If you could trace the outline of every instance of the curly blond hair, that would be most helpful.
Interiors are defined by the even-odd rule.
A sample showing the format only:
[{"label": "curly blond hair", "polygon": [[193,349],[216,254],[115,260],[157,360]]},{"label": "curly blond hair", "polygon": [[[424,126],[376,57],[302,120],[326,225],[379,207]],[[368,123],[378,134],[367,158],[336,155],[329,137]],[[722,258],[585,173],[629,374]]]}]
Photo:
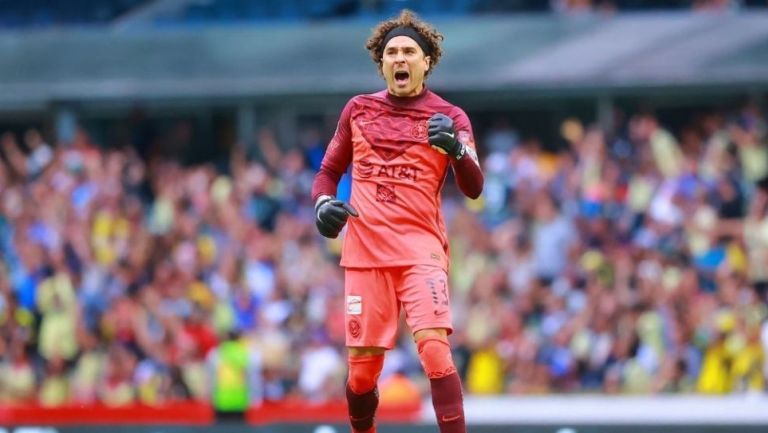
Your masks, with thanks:
[{"label": "curly blond hair", "polygon": [[371,37],[367,41],[365,47],[370,53],[372,59],[378,66],[379,73],[381,73],[384,46],[383,41],[389,31],[397,27],[411,27],[422,37],[427,44],[430,52],[425,54],[430,56],[430,67],[427,71],[425,76],[429,75],[434,68],[439,62],[442,52],[440,44],[444,37],[433,26],[426,22],[419,19],[415,13],[407,9],[403,9],[398,17],[381,22],[377,26],[373,28]]}]

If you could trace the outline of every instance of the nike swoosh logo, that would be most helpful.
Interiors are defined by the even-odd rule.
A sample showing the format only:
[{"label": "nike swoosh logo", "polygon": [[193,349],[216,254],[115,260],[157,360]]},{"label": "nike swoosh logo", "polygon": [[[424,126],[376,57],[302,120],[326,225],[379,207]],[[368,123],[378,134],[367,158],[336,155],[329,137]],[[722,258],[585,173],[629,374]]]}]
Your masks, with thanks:
[{"label": "nike swoosh logo", "polygon": [[457,420],[462,417],[460,416],[462,415],[456,415],[454,416],[442,416],[441,419],[442,422],[449,422]]}]

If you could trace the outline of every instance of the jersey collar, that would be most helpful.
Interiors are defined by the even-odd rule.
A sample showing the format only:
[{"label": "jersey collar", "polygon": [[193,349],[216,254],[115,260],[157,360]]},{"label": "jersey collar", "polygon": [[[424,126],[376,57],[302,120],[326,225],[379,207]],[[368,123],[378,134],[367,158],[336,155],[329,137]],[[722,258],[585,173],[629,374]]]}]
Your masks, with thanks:
[{"label": "jersey collar", "polygon": [[427,95],[430,92],[425,83],[423,87],[422,92],[415,96],[406,97],[393,95],[385,89],[384,92],[386,96],[386,99],[396,105],[410,105],[418,102],[424,99]]}]

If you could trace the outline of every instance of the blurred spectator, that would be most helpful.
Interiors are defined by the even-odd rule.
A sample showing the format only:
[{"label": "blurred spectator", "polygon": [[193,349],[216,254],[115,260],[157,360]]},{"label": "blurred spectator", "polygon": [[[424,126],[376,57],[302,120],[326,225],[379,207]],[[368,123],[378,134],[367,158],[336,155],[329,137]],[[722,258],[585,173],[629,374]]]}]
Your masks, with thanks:
[{"label": "blurred spectator", "polygon": [[345,373],[345,364],[337,349],[331,346],[321,331],[311,332],[309,341],[304,345],[305,349],[302,355],[298,385],[303,397],[311,401],[321,400],[330,397],[340,398],[341,394],[337,390],[336,383],[343,380]]},{"label": "blurred spectator", "polygon": [[231,332],[221,344],[209,354],[207,362],[211,380],[211,398],[214,409],[219,413],[224,414],[244,413],[250,405],[258,405],[263,399],[263,381],[261,367],[261,355],[253,349],[250,342],[241,338],[237,332]]},{"label": "blurred spectator", "polygon": [[32,364],[29,358],[26,354],[23,340],[17,337],[12,337],[5,354],[4,359],[0,367],[1,372],[0,379],[2,386],[0,389],[2,400],[5,404],[16,405],[34,403],[37,395],[35,372]]},{"label": "blurred spectator", "polygon": [[[228,166],[192,165],[154,155],[146,161],[132,148],[102,148],[91,142],[86,130],[78,129],[70,146],[47,145],[38,132],[27,131],[22,147],[11,132],[0,135],[0,256],[0,401],[18,404],[161,404],[173,400],[212,399],[218,410],[241,410],[248,405],[295,396],[320,401],[343,396],[343,315],[336,306],[344,285],[337,265],[339,241],[328,241],[315,234],[309,180],[324,146],[317,130],[305,132],[301,149],[281,146],[269,128],[259,131],[259,155],[250,160],[239,147],[233,151]],[[764,392],[768,349],[768,195],[760,182],[768,172],[765,115],[749,103],[737,111],[709,111],[674,131],[649,110],[633,113],[611,133],[569,117],[562,123],[560,151],[532,134],[520,138],[505,117],[480,134],[488,139],[481,149],[488,182],[483,197],[467,206],[448,190],[443,202],[451,231],[451,285],[456,304],[455,357],[468,392],[480,394],[565,392],[700,393]],[[393,401],[412,401],[423,391],[423,379],[410,339],[401,338],[382,374],[381,393]]]},{"label": "blurred spectator", "polygon": [[535,205],[533,216],[532,251],[533,257],[533,264],[537,277],[542,279],[548,283],[552,281],[559,275],[563,273],[567,265],[569,250],[574,241],[575,231],[568,218],[561,215],[554,200],[547,193],[541,193],[535,200]]},{"label": "blurred spectator", "polygon": [[34,129],[30,129],[24,134],[25,143],[29,153],[27,160],[27,168],[26,172],[28,176],[33,177],[38,176],[49,164],[53,157],[53,150],[48,144],[43,141],[42,137],[38,131]]}]

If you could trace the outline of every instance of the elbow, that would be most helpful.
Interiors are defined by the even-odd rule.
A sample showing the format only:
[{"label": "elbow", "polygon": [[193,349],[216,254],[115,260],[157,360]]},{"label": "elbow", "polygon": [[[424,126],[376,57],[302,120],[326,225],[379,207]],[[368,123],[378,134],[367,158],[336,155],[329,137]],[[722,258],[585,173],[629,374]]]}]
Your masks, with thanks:
[{"label": "elbow", "polygon": [[482,173],[481,171],[477,177],[477,181],[474,186],[469,197],[474,200],[479,198],[482,193],[484,186],[484,177]]},{"label": "elbow", "polygon": [[477,163],[473,161],[469,162],[463,162],[455,168],[457,184],[464,195],[473,200],[479,198],[482,192],[484,184],[484,177]]},{"label": "elbow", "polygon": [[469,198],[473,200],[478,199],[482,193],[483,189],[483,181],[481,178],[479,181],[470,185],[463,189],[464,194]]},{"label": "elbow", "polygon": [[482,184],[481,186],[477,188],[470,191],[466,194],[468,198],[472,199],[473,200],[478,199],[482,193]]}]

